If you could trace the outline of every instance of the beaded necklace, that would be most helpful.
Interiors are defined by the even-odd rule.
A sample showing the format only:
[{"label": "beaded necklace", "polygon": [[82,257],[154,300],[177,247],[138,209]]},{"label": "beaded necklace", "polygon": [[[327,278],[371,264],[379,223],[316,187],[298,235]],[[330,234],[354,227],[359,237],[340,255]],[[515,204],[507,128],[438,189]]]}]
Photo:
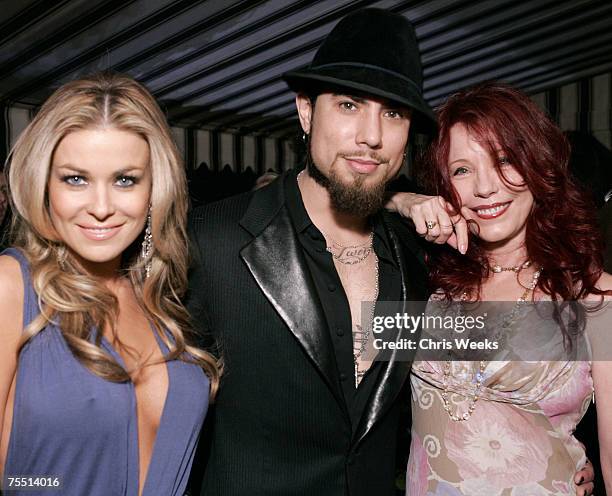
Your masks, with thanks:
[{"label": "beaded necklace", "polygon": [[[452,421],[459,422],[467,421],[471,416],[475,408],[476,403],[480,397],[484,378],[484,371],[486,367],[486,361],[480,360],[477,371],[473,374],[473,381],[475,385],[473,393],[469,398],[467,411],[460,415],[452,410],[449,398],[449,393],[448,380],[452,377],[451,370],[451,361],[444,361],[443,379],[442,381],[443,389],[441,395],[444,409],[447,413]],[[508,330],[514,323],[521,306],[525,303],[530,292],[535,289],[542,270],[541,266],[534,274],[531,282],[517,301],[509,315],[508,319],[504,319],[503,327]],[[467,300],[467,292],[463,292],[459,301],[459,307],[458,314],[460,314],[462,304]]]}]

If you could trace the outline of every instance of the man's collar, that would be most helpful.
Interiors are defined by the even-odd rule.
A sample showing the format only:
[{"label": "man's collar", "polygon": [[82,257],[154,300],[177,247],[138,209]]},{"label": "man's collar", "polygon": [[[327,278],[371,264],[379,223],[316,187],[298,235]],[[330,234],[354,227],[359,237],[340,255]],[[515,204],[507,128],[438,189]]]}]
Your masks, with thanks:
[{"label": "man's collar", "polygon": [[372,216],[371,223],[374,237],[379,239],[384,245],[386,250],[385,252],[390,254],[391,253],[389,241],[387,232],[385,227],[385,223],[383,217],[383,213],[384,212],[380,211]]},{"label": "man's collar", "polygon": [[302,232],[313,224],[306,210],[299,187],[297,179],[298,175],[304,169],[294,169],[288,173],[286,184],[286,201],[295,228],[298,233]]}]

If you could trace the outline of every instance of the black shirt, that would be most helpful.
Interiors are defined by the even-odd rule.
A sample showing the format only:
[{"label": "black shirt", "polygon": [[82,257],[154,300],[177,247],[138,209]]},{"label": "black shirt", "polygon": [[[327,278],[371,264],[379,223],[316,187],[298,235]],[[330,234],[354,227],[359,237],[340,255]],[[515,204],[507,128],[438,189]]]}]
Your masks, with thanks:
[{"label": "black shirt", "polygon": [[[353,349],[352,322],[349,304],[331,255],[326,249],[325,239],[320,231],[312,222],[305,208],[297,182],[297,175],[299,171],[295,171],[287,182],[286,197],[287,206],[300,243],[303,248],[308,267],[313,278],[326,318],[334,351],[340,383],[354,424],[359,418],[374,385],[381,365],[375,361],[363,378],[357,389],[355,386]],[[375,214],[371,220],[373,232],[373,248],[379,260],[379,292],[378,301],[398,301],[401,297],[401,274],[392,254],[387,233],[380,214]]]}]

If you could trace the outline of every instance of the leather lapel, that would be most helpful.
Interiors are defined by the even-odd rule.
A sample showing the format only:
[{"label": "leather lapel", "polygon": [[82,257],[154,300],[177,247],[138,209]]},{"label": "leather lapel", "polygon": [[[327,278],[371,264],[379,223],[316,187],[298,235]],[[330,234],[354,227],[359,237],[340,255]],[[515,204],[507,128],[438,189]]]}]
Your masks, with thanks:
[{"label": "leather lapel", "polygon": [[[321,374],[339,403],[346,406],[339,382],[333,347],[327,326],[325,315],[319,300],[314,282],[308,270],[306,261],[286,207],[282,205],[280,209],[276,209],[271,220],[256,237],[241,250],[240,255],[266,297],[273,306]],[[240,224],[249,230],[256,226],[250,224],[248,211]],[[253,202],[248,209],[258,208]],[[261,211],[258,215],[261,220]]]},{"label": "leather lapel", "polygon": [[[388,361],[379,363],[383,367],[378,376],[378,380],[371,393],[353,438],[353,447],[357,446],[371,430],[374,425],[388,410],[393,404],[409,376],[412,362],[397,360],[399,352],[394,349]],[[401,275],[401,291],[402,311],[408,311],[406,301],[412,300],[416,301],[427,297],[427,289],[424,284],[427,274],[421,262],[418,245],[412,245],[411,239],[407,240],[408,249],[402,247],[395,232],[394,232],[385,221],[385,227],[387,231],[393,255],[398,265]],[[400,330],[397,339],[404,338],[404,333]]]}]

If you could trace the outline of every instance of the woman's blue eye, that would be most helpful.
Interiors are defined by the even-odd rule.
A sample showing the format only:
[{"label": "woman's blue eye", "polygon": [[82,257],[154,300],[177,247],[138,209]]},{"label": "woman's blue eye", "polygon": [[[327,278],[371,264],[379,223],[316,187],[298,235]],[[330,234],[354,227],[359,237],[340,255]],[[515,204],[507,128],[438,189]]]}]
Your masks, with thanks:
[{"label": "woman's blue eye", "polygon": [[66,175],[61,179],[65,182],[70,185],[74,186],[78,186],[86,183],[83,176],[75,175]]},{"label": "woman's blue eye", "polygon": [[118,177],[116,182],[119,186],[123,187],[127,187],[132,186],[137,182],[136,178],[132,176],[122,176]]}]

